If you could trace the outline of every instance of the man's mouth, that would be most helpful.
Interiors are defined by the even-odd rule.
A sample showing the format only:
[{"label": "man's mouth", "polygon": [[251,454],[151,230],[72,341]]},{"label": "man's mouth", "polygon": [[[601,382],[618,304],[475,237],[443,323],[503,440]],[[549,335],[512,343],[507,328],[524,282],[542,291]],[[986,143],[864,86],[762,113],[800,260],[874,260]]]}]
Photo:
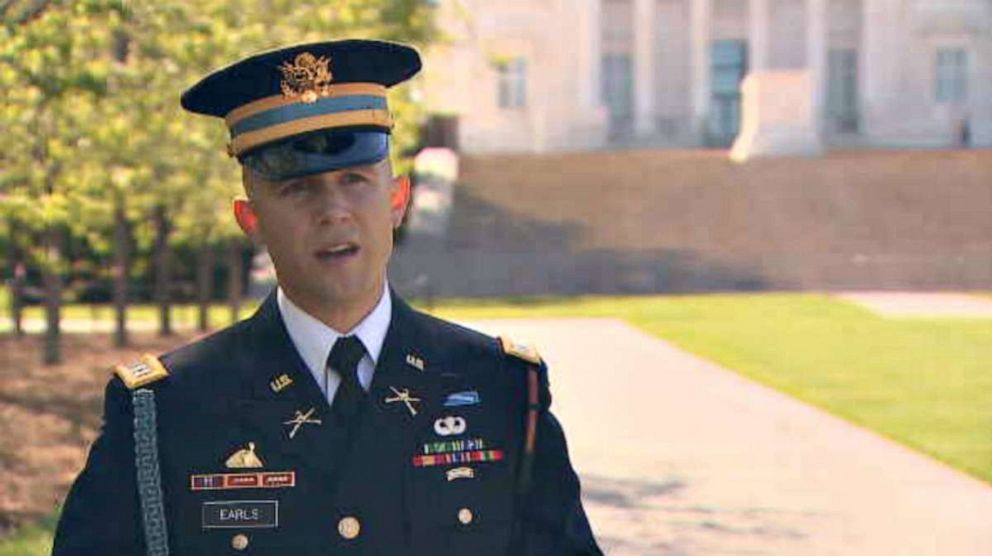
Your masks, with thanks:
[{"label": "man's mouth", "polygon": [[359,250],[359,245],[352,243],[343,243],[319,249],[315,252],[315,256],[322,261],[330,261],[343,260],[355,255]]}]

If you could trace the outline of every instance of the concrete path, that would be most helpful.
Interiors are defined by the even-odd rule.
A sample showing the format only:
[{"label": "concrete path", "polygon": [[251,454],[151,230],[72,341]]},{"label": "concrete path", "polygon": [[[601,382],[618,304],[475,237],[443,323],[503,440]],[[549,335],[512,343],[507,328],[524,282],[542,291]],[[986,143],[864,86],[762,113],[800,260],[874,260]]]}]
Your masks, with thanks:
[{"label": "concrete path", "polygon": [[618,321],[603,319],[538,320],[476,321],[468,325],[493,333],[535,342],[551,366],[555,411],[568,431],[573,460],[583,478],[585,505],[603,547],[611,555],[697,555],[992,556],[992,487],[880,437],[679,350]]},{"label": "concrete path", "polygon": [[835,297],[856,303],[883,317],[941,317],[964,318],[992,318],[992,299],[968,294],[937,292],[845,292]]}]

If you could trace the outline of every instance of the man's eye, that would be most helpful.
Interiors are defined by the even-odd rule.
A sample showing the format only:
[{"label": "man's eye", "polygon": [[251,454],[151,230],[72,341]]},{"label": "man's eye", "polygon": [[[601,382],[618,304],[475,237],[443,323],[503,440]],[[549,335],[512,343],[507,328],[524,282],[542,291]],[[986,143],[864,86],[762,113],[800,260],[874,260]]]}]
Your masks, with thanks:
[{"label": "man's eye", "polygon": [[363,183],[369,181],[367,177],[362,174],[350,172],[343,176],[343,181],[350,184]]},{"label": "man's eye", "polygon": [[306,184],[301,181],[290,181],[285,183],[279,188],[279,192],[281,195],[285,195],[303,192],[306,190]]}]

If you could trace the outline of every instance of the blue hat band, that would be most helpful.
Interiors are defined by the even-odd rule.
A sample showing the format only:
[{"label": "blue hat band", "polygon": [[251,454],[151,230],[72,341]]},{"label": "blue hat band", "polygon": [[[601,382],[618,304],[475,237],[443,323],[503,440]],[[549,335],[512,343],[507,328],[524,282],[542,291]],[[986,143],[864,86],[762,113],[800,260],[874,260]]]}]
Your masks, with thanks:
[{"label": "blue hat band", "polygon": [[317,116],[362,110],[388,110],[386,98],[369,95],[355,95],[353,96],[329,97],[321,98],[311,104],[299,103],[273,108],[245,118],[235,123],[230,130],[232,139],[246,133],[252,132],[288,122]]}]

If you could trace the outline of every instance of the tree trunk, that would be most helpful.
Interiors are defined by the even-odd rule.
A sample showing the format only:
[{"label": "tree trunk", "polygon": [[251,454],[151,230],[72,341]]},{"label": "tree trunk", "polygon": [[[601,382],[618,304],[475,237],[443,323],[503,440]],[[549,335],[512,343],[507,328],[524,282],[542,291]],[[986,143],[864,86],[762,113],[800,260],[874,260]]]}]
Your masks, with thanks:
[{"label": "tree trunk", "polygon": [[154,210],[154,219],[156,234],[154,246],[155,276],[155,298],[159,308],[159,336],[168,336],[173,334],[171,319],[171,258],[168,246],[168,239],[170,228],[167,218],[167,211],[165,205],[157,205]]},{"label": "tree trunk", "polygon": [[243,273],[242,263],[241,246],[238,242],[234,241],[229,244],[227,253],[229,274],[228,279],[228,296],[231,313],[231,322],[234,323],[239,320],[240,308],[243,291],[242,277]]},{"label": "tree trunk", "polygon": [[115,346],[123,347],[128,345],[127,321],[129,262],[129,235],[123,196],[121,193],[116,193],[114,201],[114,244],[113,281],[113,300],[116,320],[115,337]]},{"label": "tree trunk", "polygon": [[12,219],[9,223],[9,246],[8,259],[13,273],[10,277],[9,302],[13,330],[15,338],[20,338],[24,336],[23,323],[23,290],[26,277],[26,270],[22,251],[18,245],[18,233],[16,229],[17,223]]},{"label": "tree trunk", "polygon": [[214,253],[213,246],[208,243],[204,243],[198,251],[197,266],[198,308],[198,329],[202,332],[209,330],[209,311],[213,288],[214,266]]},{"label": "tree trunk", "polygon": [[62,282],[61,269],[61,252],[62,236],[58,228],[49,225],[45,232],[46,261],[42,268],[42,277],[45,290],[45,303],[46,331],[44,341],[43,363],[47,365],[59,364],[62,360],[60,327]]}]

